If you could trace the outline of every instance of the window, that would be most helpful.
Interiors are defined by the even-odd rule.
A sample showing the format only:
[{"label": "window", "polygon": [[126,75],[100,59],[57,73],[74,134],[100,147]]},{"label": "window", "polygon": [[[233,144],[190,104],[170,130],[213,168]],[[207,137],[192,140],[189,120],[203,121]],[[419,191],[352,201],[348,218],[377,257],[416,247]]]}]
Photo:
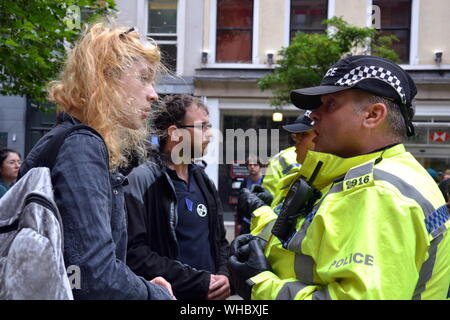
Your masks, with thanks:
[{"label": "window", "polygon": [[399,0],[395,1],[387,0],[373,0],[373,4],[380,8],[381,21],[380,26],[380,32],[379,36],[391,35],[393,34],[397,36],[400,41],[398,42],[393,42],[392,48],[399,56],[402,63],[409,63],[410,34],[411,24],[411,0]]},{"label": "window", "polygon": [[253,0],[217,0],[217,37],[216,62],[231,63],[237,62],[242,63],[252,63],[252,43],[253,21]]},{"label": "window", "polygon": [[172,72],[176,70],[177,50],[177,0],[149,0],[148,35],[158,43],[162,53],[162,60],[165,66],[169,68]]},{"label": "window", "polygon": [[326,25],[322,24],[323,20],[327,19],[328,11],[328,0],[292,0],[291,3],[290,32],[290,39],[292,39],[298,31],[306,33],[320,33],[325,31]]},{"label": "window", "polygon": [[6,132],[0,132],[0,149],[7,148],[8,137],[8,133]]}]

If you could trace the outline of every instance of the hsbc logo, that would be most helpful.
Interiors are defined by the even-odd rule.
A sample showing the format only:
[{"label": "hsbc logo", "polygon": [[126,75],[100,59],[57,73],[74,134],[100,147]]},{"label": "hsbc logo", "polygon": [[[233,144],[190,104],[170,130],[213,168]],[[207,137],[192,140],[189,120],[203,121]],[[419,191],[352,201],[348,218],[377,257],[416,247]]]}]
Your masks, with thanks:
[{"label": "hsbc logo", "polygon": [[432,141],[437,142],[443,142],[447,141],[450,137],[450,136],[447,132],[443,131],[437,131],[432,133],[431,133],[429,137]]}]

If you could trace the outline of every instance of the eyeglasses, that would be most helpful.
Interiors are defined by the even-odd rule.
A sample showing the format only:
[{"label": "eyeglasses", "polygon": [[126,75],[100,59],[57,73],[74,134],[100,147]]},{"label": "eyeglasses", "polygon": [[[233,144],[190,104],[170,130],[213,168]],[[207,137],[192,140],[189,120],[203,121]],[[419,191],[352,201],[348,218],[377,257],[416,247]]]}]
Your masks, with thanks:
[{"label": "eyeglasses", "polygon": [[208,130],[206,129],[210,129],[212,128],[212,124],[210,123],[201,123],[201,125],[180,125],[179,128],[200,128],[204,131]]}]

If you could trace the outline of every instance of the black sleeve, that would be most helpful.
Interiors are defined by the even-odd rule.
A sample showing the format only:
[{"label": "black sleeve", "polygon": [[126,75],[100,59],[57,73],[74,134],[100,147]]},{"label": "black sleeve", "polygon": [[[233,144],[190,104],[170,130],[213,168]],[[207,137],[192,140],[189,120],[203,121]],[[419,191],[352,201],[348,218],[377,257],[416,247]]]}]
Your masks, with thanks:
[{"label": "black sleeve", "polygon": [[63,218],[64,244],[64,257],[66,265],[75,265],[79,267],[81,272],[81,287],[73,290],[75,299],[170,299],[168,292],[157,285],[149,283],[140,277],[136,276],[124,262],[116,256],[116,246],[112,232],[110,218],[111,214],[112,196],[108,166],[108,159],[106,147],[98,137],[93,136],[90,132],[81,131],[66,138],[58,153],[57,159],[52,171],[52,180],[55,192],[55,201]]},{"label": "black sleeve", "polygon": [[229,272],[227,267],[227,263],[229,254],[229,244],[226,238],[226,230],[224,225],[223,214],[223,207],[219,196],[217,190],[215,190],[215,197],[217,205],[217,214],[219,241],[219,256],[218,254],[219,262],[217,268],[217,274],[225,275],[229,278]]},{"label": "black sleeve", "polygon": [[[128,217],[128,238],[127,263],[134,272],[148,280],[161,276],[167,280],[172,286],[176,298],[180,300],[191,299],[205,299],[208,293],[210,278],[210,273],[205,271],[200,271],[187,265],[183,264],[179,261],[163,256],[152,250],[150,233],[151,227],[151,222],[150,215],[155,213],[149,211],[150,206],[146,200],[145,190],[147,190],[154,181],[148,179],[150,172],[141,166],[137,168],[128,176],[129,184],[126,188],[125,193],[125,199]],[[159,232],[170,232],[167,228]]]},{"label": "black sleeve", "polygon": [[229,244],[226,238],[226,231],[223,218],[223,208],[217,189],[211,179],[207,176],[205,171],[201,168],[202,175],[205,182],[208,188],[213,199],[209,200],[214,202],[216,209],[216,226],[215,233],[217,236],[215,241],[216,243],[215,245],[217,253],[216,266],[216,274],[224,275],[229,276],[229,272],[227,266],[228,257],[229,253]]}]

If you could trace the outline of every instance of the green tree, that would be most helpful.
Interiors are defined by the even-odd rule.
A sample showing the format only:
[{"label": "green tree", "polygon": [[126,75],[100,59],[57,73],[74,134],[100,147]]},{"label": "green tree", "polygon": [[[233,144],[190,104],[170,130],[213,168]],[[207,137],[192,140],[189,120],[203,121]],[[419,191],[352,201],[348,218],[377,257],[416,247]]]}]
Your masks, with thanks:
[{"label": "green tree", "polygon": [[377,37],[377,30],[370,28],[360,28],[350,25],[341,18],[335,17],[322,22],[328,25],[330,32],[326,34],[309,34],[298,32],[289,46],[279,51],[280,59],[276,62],[279,66],[275,68],[274,72],[262,78],[258,83],[259,88],[263,90],[272,89],[273,95],[270,101],[273,106],[278,106],[290,104],[289,92],[294,89],[319,85],[323,76],[332,65],[345,55],[361,54],[370,48],[371,54],[399,62],[399,57],[393,50],[389,49],[393,42],[399,39],[394,36]]},{"label": "green tree", "polygon": [[114,0],[99,1],[91,0],[0,0],[0,95],[24,95],[37,102],[46,102],[46,84],[57,77],[66,56],[66,48],[75,42],[82,30],[83,24],[97,18],[101,15],[110,13],[116,9]]}]

